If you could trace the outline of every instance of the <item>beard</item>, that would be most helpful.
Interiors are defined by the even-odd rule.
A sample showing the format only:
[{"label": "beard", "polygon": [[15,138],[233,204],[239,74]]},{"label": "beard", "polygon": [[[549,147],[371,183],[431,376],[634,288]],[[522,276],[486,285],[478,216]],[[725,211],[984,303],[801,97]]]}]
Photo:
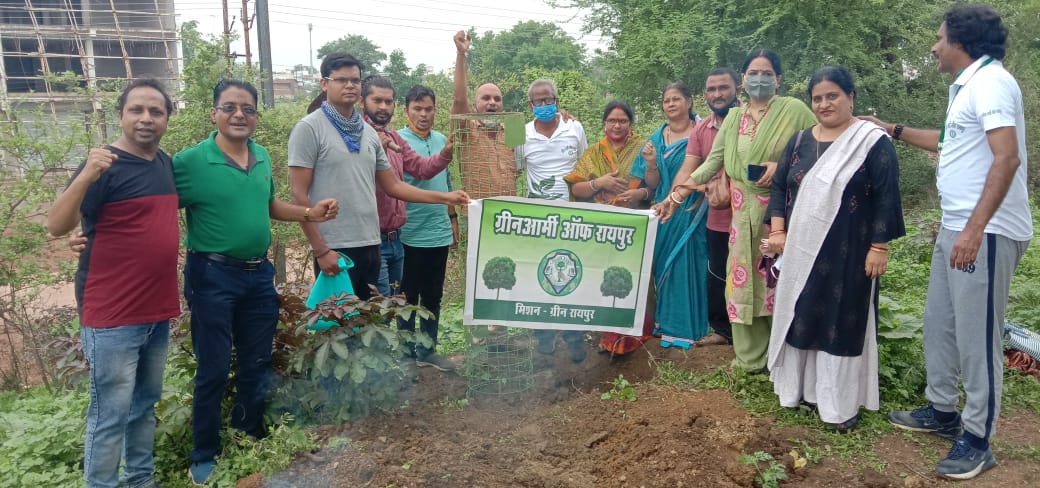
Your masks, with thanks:
[{"label": "beard", "polygon": [[367,112],[366,110],[366,115],[373,123],[381,126],[385,126],[389,123],[392,118],[392,114],[387,112]]}]

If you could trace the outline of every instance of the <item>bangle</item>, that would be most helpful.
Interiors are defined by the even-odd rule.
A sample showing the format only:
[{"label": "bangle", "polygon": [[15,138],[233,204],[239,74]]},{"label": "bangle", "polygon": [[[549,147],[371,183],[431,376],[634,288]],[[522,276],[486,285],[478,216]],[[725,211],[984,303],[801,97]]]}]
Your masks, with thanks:
[{"label": "bangle", "polygon": [[315,255],[315,259],[319,259],[330,253],[332,250],[331,248],[327,248],[324,252]]},{"label": "bangle", "polygon": [[870,251],[878,252],[883,253],[887,253],[888,249],[873,245],[870,246]]},{"label": "bangle", "polygon": [[595,179],[592,179],[588,181],[590,187],[594,192],[598,192],[599,190],[595,185],[594,183]]},{"label": "bangle", "polygon": [[782,229],[778,230],[774,230],[769,232],[769,236],[777,235],[782,234],[786,234],[786,231]]},{"label": "bangle", "polygon": [[650,197],[648,189],[644,187],[644,188],[641,189],[645,192],[645,196],[644,200],[650,200]]},{"label": "bangle", "polygon": [[679,192],[673,191],[669,193],[668,198],[670,200],[674,203],[680,205],[684,202],[684,198],[681,198],[677,197],[678,193]]},{"label": "bangle", "polygon": [[651,167],[648,165],[646,169],[647,171],[658,172],[659,169],[657,165]]},{"label": "bangle", "polygon": [[304,213],[304,221],[309,222],[310,222],[310,218],[309,213],[311,209],[310,207],[306,207]]},{"label": "bangle", "polygon": [[900,140],[901,136],[902,133],[905,127],[903,125],[897,124],[894,127],[892,138],[895,140]]},{"label": "bangle", "polygon": [[457,220],[457,214],[450,214],[449,217],[450,220]]}]

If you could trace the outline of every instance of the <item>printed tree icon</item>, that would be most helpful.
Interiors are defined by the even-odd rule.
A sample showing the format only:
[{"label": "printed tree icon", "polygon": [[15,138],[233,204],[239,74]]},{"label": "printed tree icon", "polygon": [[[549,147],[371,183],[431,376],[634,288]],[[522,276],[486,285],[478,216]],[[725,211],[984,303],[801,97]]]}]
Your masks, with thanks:
[{"label": "printed tree icon", "polygon": [[499,294],[501,289],[511,290],[516,282],[515,272],[516,266],[513,260],[507,257],[501,256],[492,258],[488,261],[482,274],[485,286],[489,289],[496,290],[496,300],[499,300]]},{"label": "printed tree icon", "polygon": [[604,277],[600,289],[603,296],[607,296],[614,297],[612,306],[616,306],[616,298],[626,298],[631,291],[633,286],[632,276],[629,270],[625,268],[617,266],[610,266],[604,272]]}]

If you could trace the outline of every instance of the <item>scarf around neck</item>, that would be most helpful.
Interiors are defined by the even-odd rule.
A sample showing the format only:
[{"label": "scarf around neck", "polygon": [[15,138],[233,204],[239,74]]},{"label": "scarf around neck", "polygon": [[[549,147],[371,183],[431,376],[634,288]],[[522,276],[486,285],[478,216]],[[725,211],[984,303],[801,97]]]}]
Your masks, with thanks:
[{"label": "scarf around neck", "polygon": [[352,116],[348,118],[339,113],[328,101],[324,101],[321,106],[323,112],[337,130],[347,146],[349,151],[355,153],[360,152],[360,140],[363,129],[363,122],[356,108],[352,111]]}]

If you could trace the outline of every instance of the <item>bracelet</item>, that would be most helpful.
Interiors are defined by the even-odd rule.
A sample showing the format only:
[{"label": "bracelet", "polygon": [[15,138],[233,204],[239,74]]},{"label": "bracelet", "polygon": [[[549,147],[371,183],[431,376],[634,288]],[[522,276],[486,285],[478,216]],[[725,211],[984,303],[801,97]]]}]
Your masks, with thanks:
[{"label": "bracelet", "polygon": [[332,250],[331,248],[327,248],[324,252],[315,255],[315,259],[319,259],[330,253]]},{"label": "bracelet", "polygon": [[309,222],[311,221],[310,218],[309,213],[311,209],[310,207],[306,207],[304,213],[304,220],[305,222]]},{"label": "bracelet", "polygon": [[598,192],[599,190],[595,185],[594,183],[595,179],[592,179],[588,181],[590,187],[594,192]]},{"label": "bracelet", "polygon": [[777,235],[782,234],[786,234],[786,231],[782,229],[778,230],[776,230],[769,232],[769,236]]},{"label": "bracelet", "polygon": [[880,247],[873,245],[870,246],[870,251],[878,252],[883,253],[887,253],[889,249]]},{"label": "bracelet", "polygon": [[684,202],[684,198],[679,198],[677,197],[678,193],[675,191],[671,191],[673,192],[669,193],[668,198],[670,200],[674,203],[680,205]]},{"label": "bracelet", "polygon": [[656,172],[660,171],[659,170],[658,166],[655,165],[654,167],[647,166],[646,170],[649,171]]},{"label": "bracelet", "polygon": [[902,133],[905,127],[903,125],[897,124],[896,124],[894,128],[892,138],[895,140],[900,140],[901,136]]},{"label": "bracelet", "polygon": [[456,214],[450,214],[449,217],[450,220],[457,220],[458,215]]},{"label": "bracelet", "polygon": [[644,190],[645,196],[644,200],[650,200],[650,197],[648,189],[644,187],[645,188],[641,188]]}]

